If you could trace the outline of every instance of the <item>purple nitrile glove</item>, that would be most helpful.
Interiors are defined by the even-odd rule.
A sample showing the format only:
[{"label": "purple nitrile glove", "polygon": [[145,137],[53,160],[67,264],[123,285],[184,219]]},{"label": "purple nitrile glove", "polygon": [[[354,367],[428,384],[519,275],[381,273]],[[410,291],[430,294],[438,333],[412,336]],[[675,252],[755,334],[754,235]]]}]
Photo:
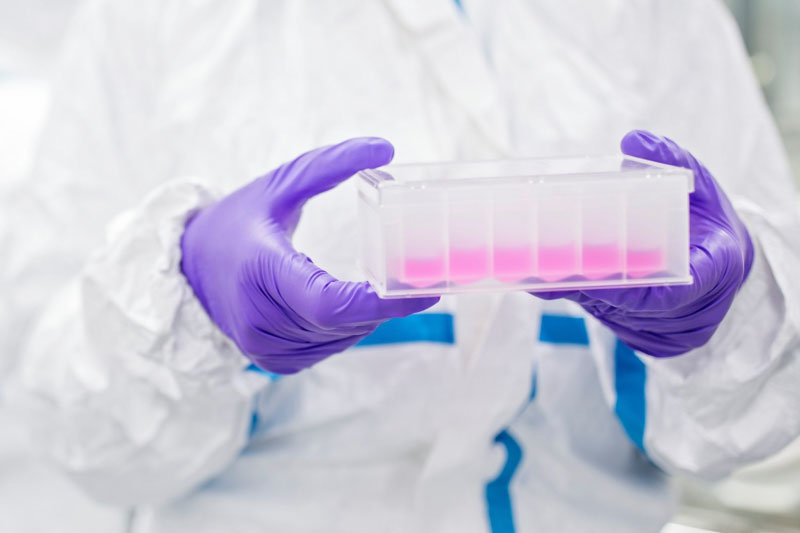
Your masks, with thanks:
[{"label": "purple nitrile glove", "polygon": [[683,286],[666,286],[541,293],[535,295],[548,299],[563,297],[575,301],[612,330],[629,347],[653,356],[663,357],[683,354],[708,342],[729,309],[737,292],[749,274],[754,258],[754,248],[746,227],[737,215],[722,189],[707,169],[688,152],[669,139],[643,131],[632,131],[622,139],[621,148],[625,154],[653,161],[691,169],[695,175],[695,192],[690,195],[690,270],[694,284]]},{"label": "purple nitrile glove", "polygon": [[358,138],[311,151],[259,178],[199,212],[187,223],[182,240],[182,271],[211,319],[230,337],[252,362],[264,370],[284,374],[295,373],[353,345],[373,331],[381,322],[421,311],[436,303],[438,298],[381,300],[367,282],[345,282],[337,280],[292,247],[291,235],[299,219],[302,207],[308,199],[332,188],[361,169],[378,167],[388,163],[393,158],[393,148],[388,141],[377,138]]}]

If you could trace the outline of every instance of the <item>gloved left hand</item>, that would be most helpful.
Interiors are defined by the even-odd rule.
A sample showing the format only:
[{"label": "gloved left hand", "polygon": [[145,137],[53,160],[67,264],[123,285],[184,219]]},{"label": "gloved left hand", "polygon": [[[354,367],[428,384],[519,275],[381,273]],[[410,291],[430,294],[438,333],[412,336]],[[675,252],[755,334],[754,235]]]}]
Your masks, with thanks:
[{"label": "gloved left hand", "polygon": [[690,271],[693,278],[693,285],[539,293],[535,295],[546,299],[565,298],[575,301],[612,330],[620,340],[632,348],[653,356],[663,357],[683,354],[708,342],[729,309],[738,290],[745,281],[754,260],[754,248],[748,232],[723,191],[711,174],[700,162],[670,139],[642,131],[632,131],[621,142],[622,151],[628,155],[694,170],[696,191],[690,195]]},{"label": "gloved left hand", "polygon": [[186,225],[181,245],[183,273],[211,319],[232,339],[252,362],[264,370],[284,374],[295,373],[355,344],[387,320],[419,312],[435,304],[438,298],[380,299],[367,282],[347,282],[336,279],[292,247],[291,235],[300,218],[303,205],[312,197],[330,189],[362,169],[386,165],[393,157],[393,147],[388,141],[378,138],[357,138],[306,153],[201,210]]}]

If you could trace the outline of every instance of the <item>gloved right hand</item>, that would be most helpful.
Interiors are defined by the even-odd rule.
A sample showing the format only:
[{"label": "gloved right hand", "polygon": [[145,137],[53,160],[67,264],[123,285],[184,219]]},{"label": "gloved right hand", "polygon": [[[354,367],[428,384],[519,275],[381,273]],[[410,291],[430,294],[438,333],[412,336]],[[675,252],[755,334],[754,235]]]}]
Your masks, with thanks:
[{"label": "gloved right hand", "polygon": [[669,357],[684,354],[707,343],[724,319],[737,293],[747,278],[754,261],[755,250],[747,228],[736,212],[722,188],[709,171],[690,153],[671,140],[648,132],[635,130],[625,135],[620,146],[627,155],[693,170],[696,187],[689,200],[689,219],[690,239],[689,260],[693,283],[689,285],[678,285],[538,293],[539,297],[547,299],[564,298],[577,302],[589,313],[611,329],[628,347],[656,357]]},{"label": "gloved right hand", "polygon": [[353,345],[373,331],[381,322],[421,311],[437,303],[437,298],[382,300],[366,282],[343,282],[334,278],[292,247],[291,235],[299,219],[302,207],[309,198],[332,188],[361,169],[380,167],[393,158],[393,148],[388,141],[378,138],[355,138],[336,145],[313,150],[280,167],[200,211],[187,223],[182,240],[182,270],[209,316],[252,362],[264,370],[284,374],[295,373]]}]

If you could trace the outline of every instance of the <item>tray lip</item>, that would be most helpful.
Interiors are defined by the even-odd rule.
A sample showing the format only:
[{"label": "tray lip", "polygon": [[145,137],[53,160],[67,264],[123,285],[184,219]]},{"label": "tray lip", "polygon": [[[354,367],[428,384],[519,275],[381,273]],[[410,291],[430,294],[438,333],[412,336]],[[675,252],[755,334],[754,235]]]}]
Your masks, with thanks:
[{"label": "tray lip", "polygon": [[367,278],[370,284],[380,298],[385,299],[393,299],[431,297],[470,293],[545,292],[561,292],[603,289],[620,289],[693,284],[693,278],[689,275],[671,277],[628,279],[623,283],[606,280],[539,283],[533,284],[502,284],[486,286],[468,286],[410,289],[404,289],[402,293],[388,289],[373,279]]},{"label": "tray lip", "polygon": [[[466,161],[442,161],[438,162],[393,164],[373,169],[360,170],[357,175],[361,182],[371,188],[380,190],[393,189],[423,189],[453,188],[459,186],[481,186],[490,181],[495,185],[502,184],[509,185],[530,183],[535,184],[554,183],[560,180],[564,183],[601,180],[617,181],[622,175],[625,181],[638,180],[685,179],[688,194],[694,191],[694,175],[693,170],[625,155],[596,156],[523,158],[512,158]],[[512,173],[492,176],[478,175],[456,178],[398,181],[393,179],[390,173],[393,169],[406,169],[416,167],[440,167],[513,162],[520,163],[530,162],[535,163],[550,161],[590,161],[593,160],[615,160],[621,162],[626,160],[643,164],[645,168],[618,170],[588,171]]]}]

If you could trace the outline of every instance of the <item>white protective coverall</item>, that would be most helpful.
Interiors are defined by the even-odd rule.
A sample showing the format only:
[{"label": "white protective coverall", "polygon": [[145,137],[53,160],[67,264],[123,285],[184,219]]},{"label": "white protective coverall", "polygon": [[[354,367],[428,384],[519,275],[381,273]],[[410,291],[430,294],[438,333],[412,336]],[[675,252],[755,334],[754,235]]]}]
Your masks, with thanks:
[{"label": "white protective coverall", "polygon": [[[6,328],[15,324],[5,318],[12,314],[5,285],[0,284],[0,361],[0,533],[115,533],[124,531],[125,515],[119,509],[103,506],[89,498],[59,472],[47,467],[34,452],[28,442],[24,424],[14,418],[14,411],[6,400],[6,379],[19,355],[17,351],[6,352]],[[27,170],[32,159],[34,146],[46,114],[49,91],[46,76],[77,0],[35,0],[23,2],[0,0],[0,198],[4,197],[12,183],[30,176]],[[7,261],[5,236],[10,233],[8,211],[0,200],[0,250],[0,264]]]},{"label": "white protective coverall", "polygon": [[[20,395],[31,401],[31,421],[53,460],[96,499],[135,508],[136,532],[359,532],[658,531],[673,510],[668,471],[715,478],[779,450],[800,432],[800,321],[798,228],[788,164],[732,20],[717,0],[466,1],[462,12],[452,0],[143,1],[90,3],[72,34],[34,175],[7,206],[17,218],[4,273],[15,309],[5,324],[27,337],[20,363]],[[676,358],[656,359],[627,350],[604,327],[567,302],[543,302],[525,293],[447,297],[429,312],[383,325],[368,341],[297,375],[279,378],[247,370],[248,362],[208,319],[179,270],[181,231],[190,212],[309,148],[360,135],[382,135],[396,145],[396,162],[617,152],[622,134],[636,126],[670,136],[702,158],[731,197],[752,233],[757,252],[753,269],[728,316],[709,345]],[[351,181],[309,202],[295,236],[295,246],[338,277],[356,279],[355,189]]]}]

